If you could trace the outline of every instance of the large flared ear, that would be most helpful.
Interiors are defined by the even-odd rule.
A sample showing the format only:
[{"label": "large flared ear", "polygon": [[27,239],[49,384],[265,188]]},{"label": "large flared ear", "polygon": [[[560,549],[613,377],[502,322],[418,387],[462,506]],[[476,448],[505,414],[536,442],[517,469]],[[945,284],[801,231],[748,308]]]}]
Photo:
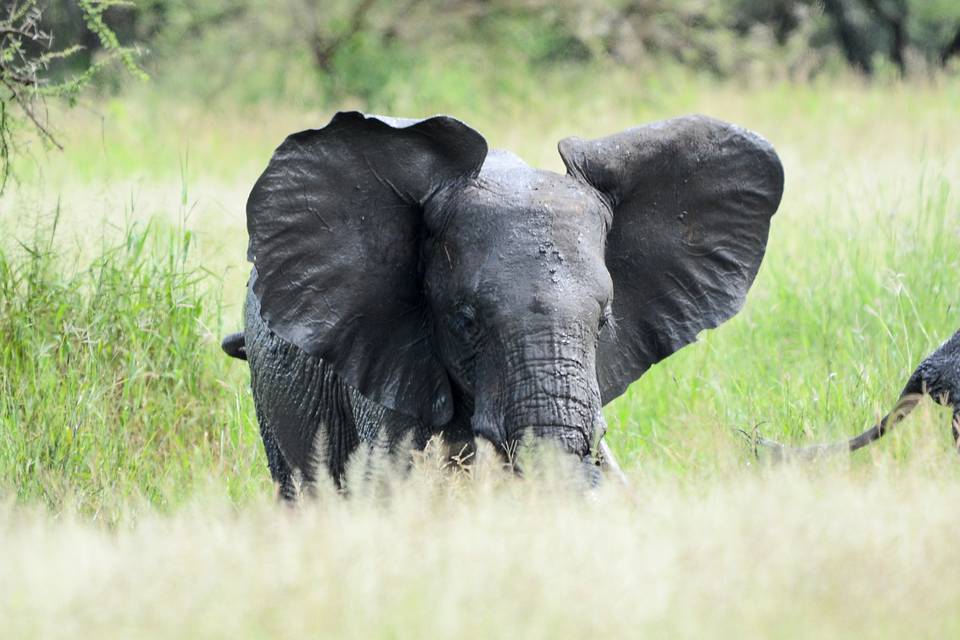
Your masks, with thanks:
[{"label": "large flared ear", "polygon": [[592,185],[612,210],[612,222],[607,238],[606,263],[614,284],[613,320],[600,335],[597,358],[597,375],[604,404],[622,393],[653,364],[694,341],[701,330],[716,327],[739,311],[764,255],[770,221],[780,202],[783,186],[783,168],[771,145],[760,136],[736,126],[702,116],[688,116],[638,127],[598,140],[564,139],[558,146],[569,175]]},{"label": "large flared ear", "polygon": [[433,347],[431,323],[422,287],[421,244],[425,234],[424,207],[477,175],[488,150],[481,135],[455,119],[439,116],[421,120],[404,120],[346,112],[337,114],[326,127],[290,135],[277,150],[251,192],[247,205],[247,223],[250,238],[248,256],[258,274],[254,286],[264,322],[273,332],[308,353],[323,358],[343,380],[372,401],[436,426],[449,422],[453,410],[450,383]]}]

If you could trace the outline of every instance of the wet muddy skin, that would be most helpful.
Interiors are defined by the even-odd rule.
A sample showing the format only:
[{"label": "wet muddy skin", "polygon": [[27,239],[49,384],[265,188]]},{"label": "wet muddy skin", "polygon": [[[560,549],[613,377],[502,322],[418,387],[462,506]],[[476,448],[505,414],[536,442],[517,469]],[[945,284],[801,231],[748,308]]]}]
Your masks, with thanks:
[{"label": "wet muddy skin", "polygon": [[764,255],[771,220],[783,191],[783,171],[775,152],[763,138],[742,128],[698,115],[649,124],[596,140],[568,138],[558,143],[566,174],[532,168],[511,152],[489,149],[482,135],[450,116],[411,120],[338,112],[327,126],[291,135],[277,150],[249,196],[247,211],[251,273],[244,333],[224,340],[225,351],[248,360],[257,415],[274,478],[287,490],[293,476],[308,480],[324,472],[339,480],[349,455],[363,444],[394,450],[406,442],[421,448],[430,436],[441,433],[455,448],[484,437],[506,456],[522,441],[549,442],[594,470],[605,429],[601,408],[652,366],[739,311]]}]

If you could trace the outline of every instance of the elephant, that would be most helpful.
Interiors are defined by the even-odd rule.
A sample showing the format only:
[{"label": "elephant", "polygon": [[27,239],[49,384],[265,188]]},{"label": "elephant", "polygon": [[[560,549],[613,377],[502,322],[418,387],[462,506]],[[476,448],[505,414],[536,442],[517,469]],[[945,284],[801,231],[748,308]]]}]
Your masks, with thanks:
[{"label": "elephant", "polygon": [[777,461],[788,459],[809,460],[844,452],[854,452],[881,438],[910,414],[925,394],[941,405],[952,408],[952,433],[955,445],[960,453],[960,332],[959,330],[919,364],[903,388],[893,409],[870,428],[845,442],[816,444],[799,447],[789,447],[769,439],[757,437],[755,444],[769,451]]},{"label": "elephant", "polygon": [[520,442],[551,443],[595,479],[612,460],[603,438],[606,427],[601,409],[653,365],[738,313],[758,272],[783,189],[783,167],[771,144],[754,132],[701,115],[673,118],[596,139],[565,138],[558,146],[566,174],[533,168],[510,151],[490,149],[481,134],[455,118],[441,115],[418,120],[339,111],[325,127],[292,134],[278,147],[250,194],[246,208],[250,263],[244,331],[222,341],[226,353],[248,360],[254,402],[271,473],[285,497],[293,491],[294,478],[311,483],[324,475],[340,484],[348,457],[363,443],[395,452],[404,446],[421,447],[438,434],[453,452],[485,438],[507,458]]}]

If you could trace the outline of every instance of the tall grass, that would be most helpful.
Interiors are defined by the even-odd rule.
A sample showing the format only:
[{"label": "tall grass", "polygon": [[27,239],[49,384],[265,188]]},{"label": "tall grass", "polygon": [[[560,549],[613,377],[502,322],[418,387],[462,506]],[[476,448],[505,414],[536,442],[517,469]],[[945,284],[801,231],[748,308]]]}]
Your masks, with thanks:
[{"label": "tall grass", "polygon": [[259,457],[255,429],[251,429],[246,396],[222,380],[224,360],[216,347],[219,321],[219,298],[210,276],[189,261],[192,234],[159,221],[127,227],[88,264],[72,264],[69,257],[58,255],[55,239],[60,212],[56,210],[51,221],[43,222],[11,248],[0,247],[0,433],[0,483],[24,502],[40,501],[57,508],[66,502],[91,512],[118,508],[125,500],[142,499],[162,508],[181,501],[209,473],[221,478],[230,493],[238,496],[260,487],[259,477],[246,469]]},{"label": "tall grass", "polygon": [[[957,305],[960,292],[960,200],[945,175],[922,175],[923,167],[914,184],[900,191],[887,186],[874,193],[861,193],[844,205],[862,209],[850,211],[831,203],[822,210],[795,210],[789,198],[774,223],[765,263],[744,311],[720,330],[703,334],[703,343],[681,351],[631,387],[630,392],[607,408],[613,439],[633,461],[668,458],[675,473],[696,466],[724,465],[715,454],[716,441],[729,439],[731,426],[760,431],[796,442],[840,440],[860,432],[891,408],[904,384],[921,359],[960,327]],[[909,439],[896,438],[881,445],[902,455]],[[937,440],[946,448],[952,443],[947,418]]]},{"label": "tall grass", "polygon": [[636,502],[611,487],[588,496],[562,488],[550,474],[521,483],[502,478],[484,457],[476,478],[443,475],[426,459],[409,480],[392,482],[388,501],[381,492],[355,494],[348,502],[323,494],[320,502],[292,512],[261,499],[237,514],[218,500],[194,498],[173,519],[146,512],[132,525],[110,533],[69,514],[54,524],[41,512],[0,510],[0,618],[9,637],[264,638],[291,637],[356,638],[705,638],[950,638],[960,632],[957,531],[960,484],[901,463],[900,472],[862,480],[840,468],[788,469],[742,476],[735,482],[685,484],[674,479],[645,479]]}]

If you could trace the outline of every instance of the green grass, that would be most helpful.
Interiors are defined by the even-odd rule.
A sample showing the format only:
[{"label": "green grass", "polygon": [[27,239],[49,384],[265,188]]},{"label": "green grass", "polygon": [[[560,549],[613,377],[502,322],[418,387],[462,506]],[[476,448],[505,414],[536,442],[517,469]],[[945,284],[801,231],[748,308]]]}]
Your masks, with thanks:
[{"label": "green grass", "polygon": [[[766,436],[797,443],[838,439],[857,433],[887,409],[919,360],[960,327],[960,156],[959,81],[864,86],[854,79],[808,85],[723,85],[691,77],[572,76],[568,73],[542,78],[543,92],[482,98],[453,92],[435,103],[411,90],[394,98],[400,116],[450,111],[535,165],[561,170],[555,142],[566,135],[596,135],[695,110],[739,122],[768,136],[785,162],[787,184],[760,275],[740,315],[653,369],[606,409],[611,443],[638,487],[634,501],[611,489],[597,500],[489,479],[497,474],[443,480],[428,460],[407,484],[348,503],[330,498],[292,518],[274,508],[243,364],[222,355],[218,338],[239,326],[246,271],[243,201],[274,146],[291,130],[324,124],[331,110],[314,105],[203,108],[149,92],[99,104],[105,123],[86,110],[63,114],[66,153],[23,163],[18,184],[0,200],[0,494],[11,504],[0,511],[0,578],[0,619],[17,619],[16,636],[90,635],[268,637],[287,634],[405,637],[447,635],[455,628],[477,638],[503,620],[522,636],[658,634],[697,637],[699,631],[766,637],[947,635],[958,630],[954,501],[960,482],[946,410],[926,402],[892,436],[847,460],[805,469],[769,470],[733,432],[758,426]],[[155,610],[167,598],[187,613],[177,617]]]},{"label": "green grass", "polygon": [[135,223],[119,232],[116,242],[105,242],[92,262],[77,267],[57,254],[55,238],[58,215],[51,222],[38,227],[31,240],[0,253],[0,417],[4,436],[0,441],[0,483],[23,503],[40,502],[56,509],[69,505],[89,513],[117,514],[129,500],[145,500],[162,509],[179,503],[210,475],[219,479],[230,496],[241,497],[270,486],[266,478],[252,471],[260,454],[248,396],[239,385],[224,381],[229,363],[215,351],[221,319],[215,280],[190,260],[191,233],[156,220],[143,226]]},{"label": "green grass", "polygon": [[[213,113],[146,93],[100,106],[109,115],[103,131],[91,126],[89,111],[66,113],[67,153],[50,157],[5,198],[0,224],[11,232],[3,246],[4,315],[2,423],[5,432],[0,469],[7,487],[25,502],[42,497],[50,506],[77,499],[90,510],[139,494],[155,505],[174,506],[210,475],[234,499],[267,490],[243,364],[224,359],[216,344],[222,333],[238,328],[246,272],[243,200],[275,144],[290,130],[322,124],[330,114],[266,106]],[[459,115],[487,135],[493,145],[516,149],[533,164],[560,169],[555,142],[566,134],[599,135],[680,112],[701,111],[740,122],[765,134],[778,148],[786,169],[786,189],[761,272],[741,315],[653,369],[607,409],[611,442],[630,468],[642,465],[693,476],[740,468],[748,456],[732,431],[759,426],[766,435],[796,442],[837,438],[857,432],[887,409],[918,360],[956,330],[960,234],[960,160],[950,141],[960,138],[955,111],[960,83],[947,80],[926,84],[864,86],[854,80],[813,86],[730,86],[679,76],[674,90],[651,78],[635,79],[646,91],[632,91],[625,75],[615,86],[561,74],[544,78],[550,96],[523,107],[509,103],[509,93],[492,99],[505,109],[495,114],[479,104],[463,104]],[[911,441],[896,438],[881,446],[895,456]],[[406,114],[430,112],[413,98]],[[59,221],[55,239],[49,229],[53,215]],[[937,441],[949,446],[948,428]]]}]

